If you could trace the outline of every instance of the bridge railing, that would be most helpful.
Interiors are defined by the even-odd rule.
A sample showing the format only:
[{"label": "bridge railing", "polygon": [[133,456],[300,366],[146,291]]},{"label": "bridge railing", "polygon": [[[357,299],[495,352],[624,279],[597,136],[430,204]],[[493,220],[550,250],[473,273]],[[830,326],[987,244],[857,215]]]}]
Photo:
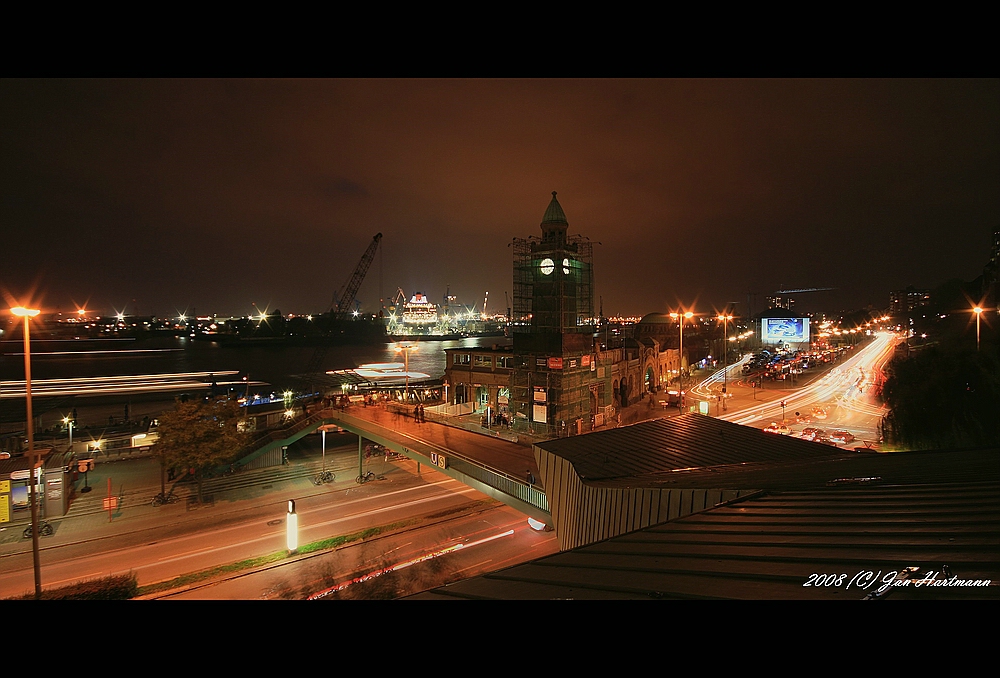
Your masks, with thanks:
[{"label": "bridge railing", "polygon": [[[448,460],[449,467],[498,491],[515,498],[548,513],[549,507],[544,490],[530,483],[524,478],[517,478],[497,469],[492,468],[481,462],[465,458],[452,450],[442,450]],[[332,408],[325,408],[311,413],[280,428],[273,429],[244,446],[235,457],[243,467],[248,464],[269,445],[277,441],[286,439],[307,428],[320,425],[326,421],[336,421],[339,414],[346,414]],[[360,419],[361,424],[391,431],[391,429],[365,419]],[[440,449],[437,445],[424,441],[416,441],[423,447]],[[411,447],[417,447],[412,443],[406,443]]]},{"label": "bridge railing", "polygon": [[452,454],[449,458],[449,467],[510,496],[514,497],[543,511],[550,512],[546,496],[543,490],[529,484],[525,480],[512,478],[508,474],[488,468],[476,462],[472,462]]},{"label": "bridge railing", "polygon": [[[409,448],[423,447],[445,455],[449,467],[498,491],[515,498],[548,513],[549,509],[546,496],[543,489],[527,482],[526,478],[514,477],[498,469],[493,468],[483,462],[466,458],[456,451],[443,448],[431,442],[416,439],[405,444]],[[380,429],[386,433],[393,433],[392,429],[360,417],[357,421],[365,426]],[[327,410],[327,412],[335,416],[340,413]],[[430,452],[423,453],[429,458]]]}]

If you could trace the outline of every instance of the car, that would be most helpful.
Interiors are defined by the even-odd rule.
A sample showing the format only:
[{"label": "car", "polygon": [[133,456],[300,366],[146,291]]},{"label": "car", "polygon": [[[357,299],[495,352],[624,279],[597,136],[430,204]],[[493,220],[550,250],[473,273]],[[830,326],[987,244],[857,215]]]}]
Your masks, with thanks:
[{"label": "car", "polygon": [[821,429],[812,427],[808,427],[803,429],[800,435],[801,438],[806,440],[815,441],[819,438],[825,436],[825,431]]},{"label": "car", "polygon": [[855,436],[849,432],[845,431],[835,431],[830,434],[831,440],[837,443],[849,443],[855,441]]},{"label": "car", "polygon": [[813,409],[812,415],[815,419],[824,420],[826,419],[828,415],[825,409],[817,407]]},{"label": "car", "polygon": [[783,424],[779,424],[773,421],[769,426],[764,428],[763,431],[765,432],[782,435],[789,435],[790,431],[787,426]]}]

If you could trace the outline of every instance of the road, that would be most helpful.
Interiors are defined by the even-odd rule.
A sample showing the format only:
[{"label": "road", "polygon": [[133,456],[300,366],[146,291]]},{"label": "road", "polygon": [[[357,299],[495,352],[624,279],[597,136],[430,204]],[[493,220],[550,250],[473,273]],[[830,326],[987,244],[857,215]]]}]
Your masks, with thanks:
[{"label": "road", "polygon": [[[865,440],[872,445],[879,440],[878,425],[885,410],[873,397],[873,386],[891,356],[898,338],[892,333],[879,333],[875,338],[842,362],[801,387],[788,389],[771,389],[770,397],[777,391],[781,395],[764,403],[752,404],[743,401],[739,407],[730,407],[730,411],[722,413],[719,418],[736,423],[760,428],[783,421],[794,434],[809,426],[822,428],[828,432],[835,430],[846,430],[855,435],[857,440],[847,445],[853,447],[862,445]],[[700,391],[708,389],[719,379],[714,375],[697,386]],[[826,412],[826,419],[817,418],[813,413],[816,408]],[[735,387],[747,390],[737,381]]]},{"label": "road", "polygon": [[414,528],[272,566],[263,567],[183,590],[151,597],[160,599],[211,600],[296,599],[314,598],[320,600],[397,598],[558,552],[558,544],[554,532],[538,532],[528,527],[523,515],[504,505],[493,505],[471,511],[446,521],[425,523]]},{"label": "road", "polygon": [[[434,525],[449,525],[449,519],[496,506],[493,500],[423,465],[418,473],[416,463],[406,460],[371,465],[385,478],[359,486],[354,482],[357,466],[356,443],[327,451],[326,465],[338,473],[335,483],[317,487],[310,481],[312,467],[318,467],[318,451],[313,449],[309,468],[279,484],[247,477],[227,499],[222,492],[211,505],[193,508],[185,502],[153,508],[145,497],[159,490],[154,485],[132,489],[126,498],[126,508],[112,522],[90,516],[88,529],[74,529],[72,516],[58,521],[55,535],[42,540],[41,558],[43,587],[49,588],[106,575],[135,572],[141,587],[217,566],[278,553],[285,549],[285,512],[288,498],[296,500],[301,545],[390,524],[406,523],[408,528],[422,520]],[[6,539],[0,558],[0,597],[19,595],[34,588],[30,541]],[[431,554],[440,547],[439,535],[429,532],[410,536],[414,546],[403,555],[409,560],[420,548]],[[511,511],[505,523],[517,522],[526,529],[526,518]],[[319,435],[300,440],[303,446],[317,448]],[[219,595],[222,588],[207,595]]]}]

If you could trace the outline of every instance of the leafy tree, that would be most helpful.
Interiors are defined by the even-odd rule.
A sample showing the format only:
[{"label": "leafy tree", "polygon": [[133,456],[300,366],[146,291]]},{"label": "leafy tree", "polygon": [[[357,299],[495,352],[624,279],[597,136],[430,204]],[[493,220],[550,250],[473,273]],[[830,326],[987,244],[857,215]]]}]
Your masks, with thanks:
[{"label": "leafy tree", "polygon": [[883,395],[890,412],[884,423],[886,435],[895,442],[916,449],[934,449],[1000,446],[1000,370],[994,350],[977,352],[951,343],[928,347],[907,358],[894,360],[890,365]]},{"label": "leafy tree", "polygon": [[160,417],[158,431],[159,439],[154,448],[163,468],[168,464],[193,469],[197,487],[198,501],[202,501],[203,481],[207,472],[231,460],[232,456],[248,441],[239,423],[242,416],[235,400],[214,401],[186,402],[177,401],[173,410]]}]

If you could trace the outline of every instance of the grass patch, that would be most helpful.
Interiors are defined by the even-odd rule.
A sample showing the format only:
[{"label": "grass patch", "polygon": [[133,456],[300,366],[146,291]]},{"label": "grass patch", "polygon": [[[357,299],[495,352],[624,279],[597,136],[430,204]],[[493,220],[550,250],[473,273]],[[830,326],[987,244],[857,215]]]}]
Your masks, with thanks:
[{"label": "grass patch", "polygon": [[170,580],[139,587],[136,596],[142,596],[178,588],[212,579],[219,576],[248,570],[289,559],[295,556],[333,549],[346,544],[370,538],[418,523],[421,519],[414,519],[366,529],[355,533],[322,540],[303,545],[293,554],[283,551],[219,566],[180,576]]}]

